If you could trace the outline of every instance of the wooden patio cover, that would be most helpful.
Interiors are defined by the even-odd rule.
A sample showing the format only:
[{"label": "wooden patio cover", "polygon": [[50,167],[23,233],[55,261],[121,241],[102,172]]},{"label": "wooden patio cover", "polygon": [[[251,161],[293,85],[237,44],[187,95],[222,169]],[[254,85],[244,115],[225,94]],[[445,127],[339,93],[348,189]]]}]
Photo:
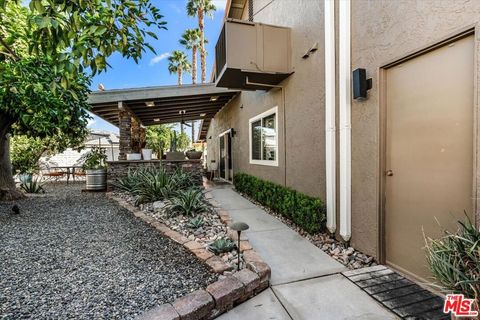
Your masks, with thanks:
[{"label": "wooden patio cover", "polygon": [[180,122],[182,118],[180,112],[185,111],[183,118],[185,121],[196,120],[202,120],[202,123],[199,135],[199,140],[205,140],[209,124],[216,113],[240,92],[223,88],[217,88],[214,83],[193,85],[148,87],[127,89],[116,89],[92,92],[89,97],[88,101],[92,108],[91,112],[116,126],[119,126],[119,105],[128,108],[135,117],[139,120],[142,125],[147,126],[169,123]]}]

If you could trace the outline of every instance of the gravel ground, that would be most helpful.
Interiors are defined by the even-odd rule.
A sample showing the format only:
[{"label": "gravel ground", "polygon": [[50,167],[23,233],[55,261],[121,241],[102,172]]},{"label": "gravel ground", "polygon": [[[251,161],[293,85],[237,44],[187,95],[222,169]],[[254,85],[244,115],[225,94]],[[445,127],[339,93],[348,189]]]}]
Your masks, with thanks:
[{"label": "gravel ground", "polygon": [[17,202],[21,211],[20,215],[11,215],[12,203],[0,203],[0,318],[5,319],[31,318],[36,319],[117,319],[132,318],[160,303],[170,302],[179,297],[214,282],[217,276],[185,249],[134,217],[127,211],[106,199],[102,193],[80,193],[83,184],[57,184],[56,186],[49,184],[46,196],[36,196]]},{"label": "gravel ground", "polygon": [[[207,249],[212,242],[217,239],[224,239],[229,238],[227,234],[228,230],[227,225],[223,224],[218,215],[215,211],[211,212],[203,212],[196,215],[197,218],[202,218],[204,222],[202,227],[195,229],[187,226],[191,218],[181,215],[173,216],[166,211],[164,206],[168,201],[166,201],[159,201],[152,203],[141,204],[139,207],[143,212],[169,227],[171,229],[180,233],[192,241],[196,241],[202,245]],[[237,250],[232,250],[234,251],[218,254],[218,255],[224,262],[231,266],[233,271],[225,271],[223,275],[230,275],[237,270],[238,258]],[[122,198],[131,204],[135,206],[135,198],[126,192],[117,190],[113,192],[117,196]],[[246,266],[242,254],[240,265],[242,269]],[[161,203],[161,207],[157,206]]]}]

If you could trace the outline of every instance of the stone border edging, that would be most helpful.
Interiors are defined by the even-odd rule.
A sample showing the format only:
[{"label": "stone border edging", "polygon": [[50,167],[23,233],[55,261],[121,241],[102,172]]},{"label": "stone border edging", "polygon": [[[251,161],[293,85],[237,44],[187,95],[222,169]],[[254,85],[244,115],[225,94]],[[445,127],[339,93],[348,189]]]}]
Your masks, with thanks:
[{"label": "stone border edging", "polygon": [[[197,290],[178,299],[171,303],[165,303],[143,313],[137,318],[148,320],[158,319],[165,320],[195,320],[212,319],[229,310],[269,287],[271,269],[253,249],[246,236],[242,235],[240,241],[240,250],[243,254],[243,258],[246,264],[246,268],[208,285],[206,289]],[[171,229],[164,224],[147,215],[120,197],[114,196],[112,192],[107,192],[106,197],[114,201],[119,205],[132,213],[138,218],[156,228],[159,232],[188,249],[199,259],[210,267],[215,273],[222,274],[233,269],[227,264],[222,259],[206,249],[196,241],[191,241],[181,234]],[[214,207],[222,222],[228,226],[232,221],[228,211],[222,209],[207,190],[205,197]],[[237,233],[229,229],[228,236],[236,242],[238,238]]]}]

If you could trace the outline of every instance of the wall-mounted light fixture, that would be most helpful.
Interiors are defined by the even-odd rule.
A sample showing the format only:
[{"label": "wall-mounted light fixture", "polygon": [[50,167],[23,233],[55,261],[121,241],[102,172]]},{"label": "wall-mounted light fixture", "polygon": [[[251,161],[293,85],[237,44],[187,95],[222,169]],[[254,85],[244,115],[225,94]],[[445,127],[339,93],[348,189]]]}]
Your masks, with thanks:
[{"label": "wall-mounted light fixture", "polygon": [[219,97],[220,96],[212,96],[210,99],[210,101],[217,101]]},{"label": "wall-mounted light fixture", "polygon": [[367,99],[367,91],[371,89],[372,87],[372,80],[371,78],[367,79],[366,72],[366,70],[362,68],[358,68],[353,71],[353,97],[354,99],[363,100]]},{"label": "wall-mounted light fixture", "polygon": [[154,101],[148,101],[144,103],[147,105],[145,106],[150,107],[154,107],[155,105]]},{"label": "wall-mounted light fixture", "polygon": [[205,117],[206,115],[206,113],[200,113],[200,117]]},{"label": "wall-mounted light fixture", "polygon": [[153,121],[155,122],[159,122],[160,120],[160,118],[154,118]]},{"label": "wall-mounted light fixture", "polygon": [[306,59],[312,54],[318,50],[318,44],[316,41],[307,51],[302,57],[304,59]]}]

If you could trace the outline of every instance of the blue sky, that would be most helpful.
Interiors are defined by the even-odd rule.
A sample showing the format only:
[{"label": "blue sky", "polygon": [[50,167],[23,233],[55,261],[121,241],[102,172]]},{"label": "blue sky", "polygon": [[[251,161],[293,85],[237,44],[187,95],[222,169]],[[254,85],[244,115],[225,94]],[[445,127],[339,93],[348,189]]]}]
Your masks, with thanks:
[{"label": "blue sky", "polygon": [[[130,88],[147,86],[174,85],[178,82],[176,74],[170,75],[167,69],[168,62],[167,58],[170,52],[179,49],[184,50],[191,60],[191,52],[179,44],[179,40],[185,29],[198,27],[197,19],[186,14],[186,0],[151,0],[159,8],[167,24],[167,30],[161,30],[157,31],[158,40],[153,39],[149,41],[156,51],[156,55],[148,50],[138,64],[117,54],[112,55],[108,61],[111,66],[107,71],[97,75],[93,79],[91,89],[96,91],[100,82],[108,89]],[[212,18],[205,18],[205,35],[209,41],[207,45],[207,81],[209,80],[214,58],[214,49],[222,25],[226,0],[214,0],[217,9]],[[95,116],[89,123],[89,128],[118,132],[118,128]],[[191,83],[191,74],[185,74],[182,83],[187,84]],[[198,82],[200,82],[200,59],[197,55],[197,70]],[[190,129],[187,128],[189,134]]]}]

